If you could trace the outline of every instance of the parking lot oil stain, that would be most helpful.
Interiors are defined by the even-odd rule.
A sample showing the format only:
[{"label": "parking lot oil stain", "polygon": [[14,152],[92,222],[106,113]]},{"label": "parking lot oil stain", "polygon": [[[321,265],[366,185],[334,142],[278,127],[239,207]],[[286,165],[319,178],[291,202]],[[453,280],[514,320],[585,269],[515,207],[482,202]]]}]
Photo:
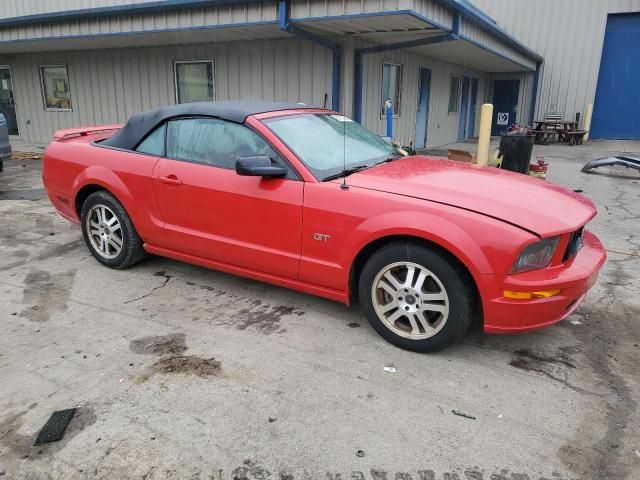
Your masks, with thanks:
[{"label": "parking lot oil stain", "polygon": [[44,188],[39,188],[35,189],[11,190],[0,191],[0,201],[9,200],[25,200],[34,201],[46,198],[46,192]]},{"label": "parking lot oil stain", "polygon": [[287,331],[281,325],[282,318],[289,315],[299,315],[303,312],[293,307],[287,306],[274,306],[267,304],[263,304],[260,302],[254,302],[247,308],[240,309],[233,319],[233,323],[238,330],[246,330],[250,329],[266,335],[277,333],[283,333]]},{"label": "parking lot oil stain", "polygon": [[557,356],[546,356],[532,352],[526,349],[521,349],[514,351],[515,358],[510,361],[509,364],[517,368],[528,370],[531,366],[535,367],[541,364],[559,364],[575,370],[575,365],[569,361],[566,353],[567,349],[559,348],[559,352]]},{"label": "parking lot oil stain", "polygon": [[[83,239],[79,239],[64,244],[52,246],[39,251],[37,255],[31,259],[28,255],[6,265],[0,267],[0,271],[6,271],[23,265],[30,261],[36,261],[47,260],[53,257],[63,256],[85,245]],[[2,229],[0,229],[0,244],[11,246],[22,246],[26,243],[33,243],[28,241],[13,239],[9,241]]]},{"label": "parking lot oil stain", "polygon": [[568,371],[576,368],[574,364],[571,362],[567,352],[574,351],[564,347],[560,347],[555,356],[544,355],[536,353],[526,349],[514,350],[512,359],[507,363],[511,366],[525,371],[538,373],[544,375],[552,380],[562,384],[568,388],[582,394],[594,395],[594,393],[570,383],[568,377]]},{"label": "parking lot oil stain", "polygon": [[[572,329],[573,333],[583,346],[583,355],[605,392],[598,400],[601,405],[594,405],[598,412],[597,416],[585,415],[577,422],[575,435],[559,450],[559,458],[580,478],[634,478],[632,472],[637,470],[637,460],[626,453],[635,449],[633,430],[639,403],[626,379],[637,375],[637,349],[631,339],[640,338],[640,309],[624,300],[628,293],[624,287],[607,283],[604,295],[595,308],[590,308],[586,328]],[[615,267],[622,268],[628,260],[617,261],[611,258],[610,263],[621,263]],[[637,264],[632,260],[628,268],[637,268]]]},{"label": "parking lot oil stain", "polygon": [[156,374],[181,374],[194,375],[204,378],[218,375],[221,371],[221,363],[213,357],[209,358],[203,358],[195,355],[189,356],[176,355],[172,356],[164,357],[154,363],[140,378],[140,382],[144,382],[152,376]]},{"label": "parking lot oil stain", "polygon": [[256,462],[249,459],[244,460],[242,465],[234,469],[231,476],[232,480],[268,480],[271,476],[271,472]]},{"label": "parking lot oil stain", "polygon": [[24,317],[36,322],[44,322],[48,320],[53,313],[59,313],[66,310],[71,288],[77,271],[73,269],[63,273],[53,274],[47,271],[36,268],[32,268],[24,279],[23,302],[29,306],[20,313],[20,317]]},{"label": "parking lot oil stain", "polygon": [[162,336],[149,336],[131,340],[129,347],[131,351],[137,354],[150,355],[179,355],[188,349],[185,343],[185,334],[181,333]]},{"label": "parking lot oil stain", "polygon": [[28,458],[31,452],[31,445],[34,439],[29,436],[19,433],[23,423],[22,417],[27,413],[25,410],[14,415],[9,415],[0,421],[0,446],[3,446],[2,450],[8,449],[19,459],[23,459]]}]

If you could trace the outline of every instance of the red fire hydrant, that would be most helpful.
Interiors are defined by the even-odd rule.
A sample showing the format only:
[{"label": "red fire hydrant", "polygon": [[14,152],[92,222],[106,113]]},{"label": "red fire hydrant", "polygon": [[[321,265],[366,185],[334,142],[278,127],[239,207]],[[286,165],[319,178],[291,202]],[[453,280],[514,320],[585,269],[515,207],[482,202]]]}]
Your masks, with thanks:
[{"label": "red fire hydrant", "polygon": [[546,179],[548,168],[549,163],[545,161],[543,157],[537,157],[536,162],[529,165],[529,175],[539,178]]}]

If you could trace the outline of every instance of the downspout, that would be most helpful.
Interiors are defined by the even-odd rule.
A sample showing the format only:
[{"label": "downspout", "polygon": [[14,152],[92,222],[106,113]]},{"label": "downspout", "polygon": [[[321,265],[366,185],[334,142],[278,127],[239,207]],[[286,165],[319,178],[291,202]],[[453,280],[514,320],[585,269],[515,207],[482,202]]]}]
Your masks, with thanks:
[{"label": "downspout", "polygon": [[439,36],[396,43],[356,49],[354,52],[354,104],[353,115],[356,122],[361,123],[362,117],[363,74],[363,63],[364,55],[367,54],[399,49],[446,42],[459,39],[460,19],[460,14],[456,13],[453,18],[452,24],[452,28],[449,32]]},{"label": "downspout", "polygon": [[532,89],[532,95],[530,111],[530,120],[529,125],[533,128],[535,121],[535,116],[537,104],[537,100],[542,62],[537,62],[536,67],[533,86]]},{"label": "downspout", "polygon": [[328,48],[332,50],[332,110],[336,111],[340,111],[340,93],[341,83],[340,79],[341,71],[341,48],[338,44],[300,28],[291,23],[290,16],[290,7],[289,0],[279,0],[279,10],[278,14],[280,30],[285,31],[293,35]]}]

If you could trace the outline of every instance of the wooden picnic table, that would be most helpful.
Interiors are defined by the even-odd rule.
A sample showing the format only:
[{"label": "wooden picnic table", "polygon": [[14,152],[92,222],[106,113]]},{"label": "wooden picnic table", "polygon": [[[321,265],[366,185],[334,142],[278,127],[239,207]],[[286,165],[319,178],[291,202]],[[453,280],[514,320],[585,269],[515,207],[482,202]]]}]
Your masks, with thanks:
[{"label": "wooden picnic table", "polygon": [[536,130],[542,130],[549,129],[549,127],[554,128],[552,129],[560,130],[558,127],[562,127],[562,130],[573,130],[577,129],[578,121],[572,121],[562,120],[558,121],[554,120],[541,120],[536,122]]},{"label": "wooden picnic table", "polygon": [[570,133],[577,131],[578,121],[562,120],[540,120],[535,122],[537,127],[533,130],[536,136],[536,142],[539,143],[548,144],[557,133],[558,137],[558,141],[568,141],[570,142],[575,135],[570,135]]}]

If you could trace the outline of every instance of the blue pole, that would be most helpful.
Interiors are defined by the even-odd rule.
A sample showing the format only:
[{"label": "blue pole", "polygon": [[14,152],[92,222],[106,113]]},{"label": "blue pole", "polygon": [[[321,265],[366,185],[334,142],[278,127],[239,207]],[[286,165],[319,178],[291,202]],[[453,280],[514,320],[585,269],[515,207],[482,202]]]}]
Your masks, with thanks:
[{"label": "blue pole", "polygon": [[332,83],[332,109],[337,112],[340,111],[340,87],[341,65],[341,51],[340,47],[335,47],[333,50],[333,60]]},{"label": "blue pole", "polygon": [[390,99],[385,102],[386,118],[386,136],[392,139],[393,137],[393,107],[392,103]]},{"label": "blue pole", "polygon": [[355,72],[354,89],[354,120],[360,124],[362,120],[362,105],[363,83],[363,54],[358,50],[356,49],[354,61]]}]

